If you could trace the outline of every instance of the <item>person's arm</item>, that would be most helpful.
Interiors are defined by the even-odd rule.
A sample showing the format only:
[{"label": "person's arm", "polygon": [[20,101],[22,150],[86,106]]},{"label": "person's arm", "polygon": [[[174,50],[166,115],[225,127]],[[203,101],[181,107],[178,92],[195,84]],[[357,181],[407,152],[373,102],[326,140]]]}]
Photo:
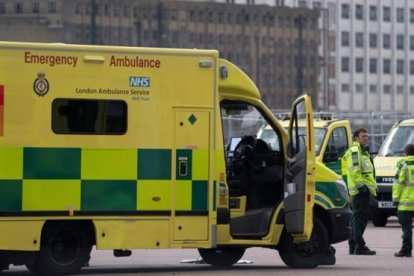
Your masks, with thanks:
[{"label": "person's arm", "polygon": [[406,172],[405,168],[404,163],[400,163],[399,162],[397,171],[392,188],[392,199],[395,206],[397,206],[400,200],[400,198],[402,191],[404,187],[404,184],[406,180]]}]

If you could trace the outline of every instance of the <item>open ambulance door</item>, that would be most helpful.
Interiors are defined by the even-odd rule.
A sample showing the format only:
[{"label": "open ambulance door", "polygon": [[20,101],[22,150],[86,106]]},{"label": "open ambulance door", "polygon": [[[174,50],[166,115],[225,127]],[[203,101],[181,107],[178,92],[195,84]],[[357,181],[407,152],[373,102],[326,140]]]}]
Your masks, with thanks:
[{"label": "open ambulance door", "polygon": [[[295,241],[305,241],[309,240],[312,230],[313,224],[313,210],[315,187],[315,157],[314,140],[313,117],[310,95],[303,95],[296,99],[293,105],[289,130],[289,141],[287,147],[287,153],[288,159],[285,171],[284,194],[284,208],[286,232],[293,235]],[[305,128],[299,129],[299,121],[306,121]]]}]

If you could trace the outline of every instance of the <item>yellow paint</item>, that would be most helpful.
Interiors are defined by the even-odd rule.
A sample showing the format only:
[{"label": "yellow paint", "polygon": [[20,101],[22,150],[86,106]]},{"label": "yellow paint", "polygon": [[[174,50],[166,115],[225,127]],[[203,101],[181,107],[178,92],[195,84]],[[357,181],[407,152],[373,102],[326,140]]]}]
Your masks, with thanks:
[{"label": "yellow paint", "polygon": [[23,163],[23,148],[0,148],[0,179],[23,179],[23,170],[21,166]]},{"label": "yellow paint", "polygon": [[137,179],[137,150],[135,149],[122,150],[114,149],[82,149],[81,174],[81,178],[85,180],[133,180]]},{"label": "yellow paint", "polygon": [[192,164],[192,179],[195,180],[205,180],[209,178],[209,174],[208,176],[209,170],[209,166],[208,162],[209,158],[209,153],[207,149],[202,149],[198,150],[193,150],[192,153],[192,159],[193,157]]},{"label": "yellow paint", "polygon": [[80,210],[81,190],[81,180],[23,180],[23,205],[22,207],[24,211],[48,211],[57,210],[59,211],[72,209],[75,210]]},{"label": "yellow paint", "polygon": [[171,197],[172,193],[171,188],[171,182],[164,180],[138,180],[137,197],[137,206],[138,210],[171,210]]},{"label": "yellow paint", "polygon": [[175,186],[176,184],[175,193],[175,209],[178,210],[191,210],[192,204],[191,200],[192,196],[192,184],[191,180],[177,180]]},{"label": "yellow paint", "polygon": [[8,221],[0,221],[0,244],[2,250],[13,250],[34,251],[40,249],[41,235],[41,230],[44,222],[40,220],[32,220],[26,221],[22,220],[18,221]]},{"label": "yellow paint", "polygon": [[166,219],[163,220],[159,219],[140,220],[136,219],[114,219],[110,220],[95,220],[94,222],[96,231],[97,243],[96,245],[97,249],[111,250],[112,249],[133,249],[137,248],[142,249],[169,248],[170,246],[168,237],[169,231],[169,221]]}]

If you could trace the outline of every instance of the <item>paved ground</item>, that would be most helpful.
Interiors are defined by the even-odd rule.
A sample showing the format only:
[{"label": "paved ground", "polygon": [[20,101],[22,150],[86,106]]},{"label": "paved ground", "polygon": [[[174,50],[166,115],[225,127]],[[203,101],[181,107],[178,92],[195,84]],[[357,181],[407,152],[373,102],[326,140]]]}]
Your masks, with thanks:
[{"label": "paved ground", "polygon": [[[183,260],[195,260],[198,256],[197,250],[141,250],[133,251],[132,257],[122,258],[114,258],[111,251],[93,251],[90,267],[83,269],[81,275],[184,275],[259,275],[309,275],[328,276],[355,275],[362,276],[373,275],[377,276],[386,275],[414,275],[414,258],[394,258],[392,253],[397,252],[401,244],[401,230],[395,218],[384,228],[375,228],[369,224],[365,237],[368,245],[377,252],[377,256],[354,256],[348,255],[348,247],[346,242],[334,245],[337,251],[336,255],[337,261],[336,265],[330,266],[321,266],[315,269],[305,270],[288,269],[279,257],[278,252],[274,250],[255,248],[247,250],[242,259],[245,263],[236,265],[229,269],[218,269],[204,264],[182,263]],[[4,275],[30,275],[24,267],[11,267],[11,270],[4,272]]]}]

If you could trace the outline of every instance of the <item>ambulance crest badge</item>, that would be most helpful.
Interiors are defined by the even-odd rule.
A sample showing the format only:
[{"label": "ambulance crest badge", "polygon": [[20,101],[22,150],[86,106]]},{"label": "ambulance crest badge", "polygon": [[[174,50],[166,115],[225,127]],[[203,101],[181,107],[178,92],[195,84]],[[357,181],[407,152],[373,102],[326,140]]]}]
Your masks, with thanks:
[{"label": "ambulance crest badge", "polygon": [[38,76],[34,82],[33,87],[35,93],[39,96],[44,96],[48,93],[49,89],[49,83],[45,77],[46,74],[42,72],[38,73]]}]

